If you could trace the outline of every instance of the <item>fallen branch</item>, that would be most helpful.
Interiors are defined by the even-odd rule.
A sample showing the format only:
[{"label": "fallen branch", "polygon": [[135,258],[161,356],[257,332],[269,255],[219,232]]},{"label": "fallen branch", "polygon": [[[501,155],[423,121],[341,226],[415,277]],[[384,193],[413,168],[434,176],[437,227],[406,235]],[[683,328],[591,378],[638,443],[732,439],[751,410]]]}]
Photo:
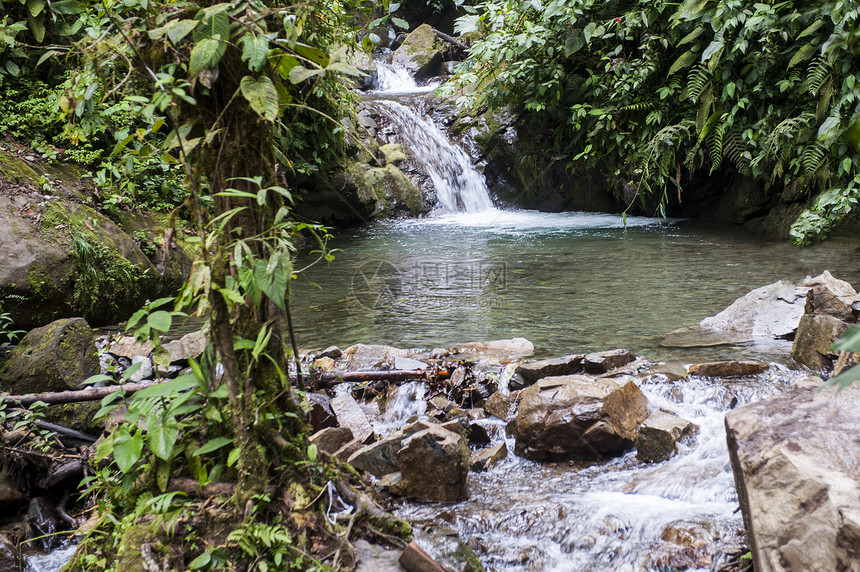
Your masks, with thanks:
[{"label": "fallen branch", "polygon": [[368,371],[346,372],[315,372],[313,383],[314,387],[318,389],[327,388],[345,382],[360,382],[377,381],[398,382],[422,379],[426,379],[428,374],[425,370],[390,370],[386,371]]},{"label": "fallen branch", "polygon": [[119,391],[124,391],[129,394],[164,381],[155,382],[149,381],[138,383],[128,383],[121,385],[56,392],[22,395],[6,395],[0,396],[0,401],[15,403],[22,406],[28,406],[38,401],[44,402],[49,405],[100,400],[106,396]]},{"label": "fallen branch", "polygon": [[461,42],[455,38],[444,33],[434,28],[433,30],[436,36],[445,41],[453,45],[459,49],[467,51],[469,50],[469,46]]}]

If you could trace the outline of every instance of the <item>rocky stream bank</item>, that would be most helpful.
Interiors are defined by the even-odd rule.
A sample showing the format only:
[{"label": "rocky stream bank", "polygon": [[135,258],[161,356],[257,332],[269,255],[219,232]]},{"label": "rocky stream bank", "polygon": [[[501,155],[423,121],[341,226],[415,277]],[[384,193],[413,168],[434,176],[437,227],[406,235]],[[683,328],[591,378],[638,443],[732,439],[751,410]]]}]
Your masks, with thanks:
[{"label": "rocky stream bank", "polygon": [[[358,570],[474,570],[482,568],[536,570],[573,567],[584,542],[594,557],[574,569],[601,569],[596,563],[633,570],[739,569],[747,540],[756,570],[855,570],[858,562],[858,435],[854,413],[860,401],[857,387],[838,393],[822,385],[832,366],[842,371],[857,361],[858,354],[830,353],[829,346],[860,314],[860,297],[850,285],[826,273],[797,285],[777,283],[754,290],[721,313],[688,330],[687,343],[730,343],[728,339],[792,338],[796,372],[772,363],[746,361],[694,363],[681,372],[621,349],[533,360],[534,344],[522,338],[470,343],[429,350],[358,344],[342,350],[336,347],[305,352],[301,359],[311,382],[306,396],[313,433],[309,439],[321,452],[369,475],[401,515],[415,521],[417,542],[402,554],[358,543]],[[117,335],[96,336],[82,318],[58,321],[30,332],[0,363],[0,384],[4,392],[2,504],[8,516],[0,529],[3,557],[15,563],[30,538],[67,530],[70,538],[87,533],[98,521],[95,506],[71,498],[113,417],[92,419],[102,397],[120,388],[108,381],[86,389],[80,382],[94,374],[135,373],[122,377],[127,393],[181,375],[189,360],[205,351],[205,336],[197,331],[167,342],[157,358],[150,345]],[[531,493],[517,488],[530,473],[552,475],[552,479],[604,479],[629,472],[634,477],[619,489],[629,507],[648,498],[655,478],[672,481],[662,470],[716,472],[710,479],[732,474],[735,485],[725,502],[742,510],[743,525],[724,516],[684,518],[684,510],[657,527],[656,538],[639,538],[646,552],[623,553],[613,541],[638,542],[622,512],[593,523],[578,515],[548,512],[553,503],[536,505],[532,517],[505,515],[504,519],[534,518],[595,528],[551,531],[562,553],[554,559],[525,545],[519,565],[497,557],[510,548],[491,544],[493,537],[467,525],[470,504],[489,494],[498,499],[544,495],[539,482]],[[36,400],[44,402],[35,424],[17,423]],[[62,535],[43,538],[41,550],[57,549]],[[718,403],[716,417],[696,413],[703,403]],[[675,492],[666,498],[687,499],[693,491]],[[678,343],[678,332],[667,337],[667,343]],[[41,452],[28,446],[43,441]]]}]

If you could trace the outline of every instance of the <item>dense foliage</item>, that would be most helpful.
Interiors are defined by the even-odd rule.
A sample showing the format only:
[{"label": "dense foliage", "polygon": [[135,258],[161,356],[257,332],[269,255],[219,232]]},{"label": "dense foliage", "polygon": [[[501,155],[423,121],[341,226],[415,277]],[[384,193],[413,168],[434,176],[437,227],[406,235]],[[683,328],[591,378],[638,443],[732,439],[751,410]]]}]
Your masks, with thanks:
[{"label": "dense foliage", "polygon": [[794,223],[791,234],[802,245],[821,235],[857,206],[860,189],[860,165],[856,149],[858,126],[852,121],[858,106],[858,61],[860,8],[853,2],[821,0],[813,2],[756,2],[749,0],[687,0],[677,3],[648,0],[586,0],[506,1],[481,2],[457,22],[457,31],[476,37],[468,60],[460,66],[459,86],[483,85],[482,89],[464,93],[460,104],[514,105],[530,124],[552,131],[555,152],[569,159],[569,169],[584,172],[596,167],[608,170],[618,187],[631,182],[640,196],[656,194],[663,213],[670,193],[682,195],[682,174],[733,173],[754,178],[774,195],[810,196],[810,206]]},{"label": "dense foliage", "polygon": [[[48,147],[59,140],[74,148],[89,143],[97,182],[109,185],[110,179],[152,165],[170,175],[165,193],[182,189],[200,253],[178,297],[156,300],[135,314],[128,323],[139,339],[152,341],[156,365],[170,363],[159,337],[190,313],[206,319],[209,344],[202,360],[191,362],[192,372],[124,399],[121,392],[104,399],[99,416],[106,416],[122,404],[128,408],[123,420],[99,447],[87,492],[98,493],[101,519],[96,531],[79,551],[73,569],[124,570],[149,566],[144,546],[180,569],[303,569],[324,567],[314,555],[335,546],[328,556],[336,568],[345,541],[323,528],[316,508],[325,505],[325,482],[340,478],[331,467],[318,462],[315,447],[306,443],[301,372],[290,375],[290,355],[297,353],[289,311],[290,282],[300,270],[292,267],[295,237],[318,239],[324,257],[325,230],[296,220],[291,209],[308,174],[340,159],[345,152],[342,119],[353,101],[343,78],[359,74],[344,58],[355,36],[347,24],[347,7],[339,0],[321,0],[313,3],[272,1],[80,0],[3,0],[4,14],[0,20],[0,77],[3,89],[23,93],[3,131]],[[202,508],[210,502],[168,489],[172,479],[191,479],[196,488],[226,482],[233,498],[214,512]],[[135,368],[128,368],[119,382],[127,381]],[[272,498],[272,490],[287,491],[282,498]],[[175,550],[164,547],[170,541],[182,547]],[[28,114],[42,123],[28,125]]]}]

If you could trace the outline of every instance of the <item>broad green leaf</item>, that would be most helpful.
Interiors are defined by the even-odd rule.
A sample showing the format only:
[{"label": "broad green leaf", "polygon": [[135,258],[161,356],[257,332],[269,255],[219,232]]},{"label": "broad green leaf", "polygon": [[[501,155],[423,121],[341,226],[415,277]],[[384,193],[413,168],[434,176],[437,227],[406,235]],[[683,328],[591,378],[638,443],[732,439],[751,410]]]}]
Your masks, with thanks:
[{"label": "broad green leaf", "polygon": [[179,43],[182,39],[196,28],[200,22],[192,19],[182,19],[178,20],[173,20],[161,27],[154,29],[149,32],[150,39],[158,39],[166,35],[173,44]]},{"label": "broad green leaf", "polygon": [[293,51],[300,56],[322,67],[326,67],[330,63],[328,54],[320,49],[302,43],[298,43],[293,47]]},{"label": "broad green leaf", "polygon": [[160,310],[147,315],[147,323],[152,329],[163,332],[169,331],[172,323],[172,316],[170,312]]},{"label": "broad green leaf", "polygon": [[316,445],[312,443],[308,447],[307,452],[308,458],[311,463],[316,462],[318,454],[318,449]]},{"label": "broad green leaf", "polygon": [[162,493],[166,492],[168,482],[169,482],[170,471],[171,467],[169,462],[160,459],[157,461],[156,472],[156,482],[159,488]]},{"label": "broad green leaf", "polygon": [[676,24],[686,20],[693,19],[701,13],[710,0],[687,0],[681,4],[681,5],[672,17],[673,22]]},{"label": "broad green leaf", "polygon": [[204,568],[208,566],[212,558],[211,554],[208,552],[204,552],[198,556],[188,564],[189,570],[196,570]]},{"label": "broad green leaf", "polygon": [[131,378],[142,366],[142,362],[138,362],[131,365],[122,372],[121,379],[124,382]]},{"label": "broad green leaf", "polygon": [[721,40],[716,40],[711,42],[703,52],[701,61],[704,63],[711,59],[712,56],[722,50],[724,46],[724,42]]},{"label": "broad green leaf", "polygon": [[85,10],[85,6],[78,0],[61,0],[59,1],[55,1],[51,3],[51,11],[57,14],[63,14],[70,15],[83,13]]},{"label": "broad green leaf", "polygon": [[30,30],[36,40],[40,43],[44,41],[46,31],[44,23],[45,16],[44,11],[37,16],[28,15],[28,22]]},{"label": "broad green leaf", "polygon": [[582,30],[575,29],[568,32],[566,36],[564,47],[565,56],[569,57],[583,48],[586,44]]},{"label": "broad green leaf", "polygon": [[46,4],[45,0],[27,0],[27,6],[29,15],[33,17],[37,17],[44,9]]},{"label": "broad green leaf", "polygon": [[289,80],[294,84],[300,83],[308,79],[325,73],[325,69],[308,69],[300,65],[297,65],[290,70],[289,75]]},{"label": "broad green leaf", "polygon": [[809,59],[817,52],[818,48],[817,44],[806,44],[796,52],[789,62],[788,67],[790,68]]},{"label": "broad green leaf", "polygon": [[388,7],[388,9],[389,13],[393,13],[397,11],[400,8],[401,4],[399,3],[391,3]]},{"label": "broad green leaf", "polygon": [[249,103],[252,109],[260,116],[270,121],[274,121],[278,113],[278,97],[277,92],[270,78],[266,76],[262,76],[256,80],[251,76],[244,76],[240,83],[240,89],[242,94]]},{"label": "broad green leaf", "polygon": [[152,385],[134,393],[133,400],[140,400],[155,397],[165,396],[200,387],[200,380],[193,372],[179,377],[169,381]]},{"label": "broad green leaf", "polygon": [[223,53],[222,44],[217,40],[205,38],[195,44],[190,56],[189,65],[189,73],[195,75],[205,68],[217,66]]},{"label": "broad green leaf", "polygon": [[396,17],[392,17],[391,20],[392,24],[397,27],[404,30],[408,30],[409,26],[408,22],[400,18]]},{"label": "broad green leaf", "polygon": [[597,27],[597,23],[591,22],[586,25],[583,31],[585,42],[588,43],[594,34]]},{"label": "broad green leaf", "polygon": [[238,460],[240,453],[240,449],[236,448],[233,448],[228,455],[227,463],[228,467],[232,467]]},{"label": "broad green leaf", "polygon": [[162,420],[158,425],[149,427],[147,435],[147,444],[150,450],[159,458],[165,460],[169,460],[172,453],[179,434],[179,428],[174,419],[168,418]]},{"label": "broad green leaf", "polygon": [[478,30],[480,22],[480,17],[477,15],[464,15],[456,20],[454,30],[459,35],[467,34]]},{"label": "broad green leaf", "polygon": [[798,35],[796,39],[798,40],[804,37],[812,34],[824,25],[824,20],[818,19],[805,29]]},{"label": "broad green leaf", "polygon": [[269,56],[270,52],[267,37],[260,35],[255,37],[249,34],[243,37],[243,49],[242,60],[248,62],[249,69],[253,71],[259,71],[263,69]]},{"label": "broad green leaf", "polygon": [[196,450],[193,454],[193,456],[199,456],[219,449],[233,443],[233,439],[225,437],[220,437],[211,440]]},{"label": "broad green leaf", "polygon": [[285,300],[288,284],[289,274],[282,264],[276,265],[271,272],[267,272],[267,260],[257,260],[254,269],[254,277],[257,285],[282,311],[285,307]]},{"label": "broad green leaf", "polygon": [[668,74],[670,76],[675,73],[690,66],[695,62],[697,58],[697,54],[692,51],[687,51],[679,57],[676,60],[669,69]]},{"label": "broad green leaf", "polygon": [[113,377],[111,376],[101,374],[97,374],[89,377],[81,383],[84,385],[89,385],[100,382],[104,382],[113,381]]},{"label": "broad green leaf", "polygon": [[131,435],[127,425],[122,425],[113,440],[113,448],[114,458],[121,471],[127,473],[140,457],[143,447],[143,439],[139,431],[136,431],[134,435]]},{"label": "broad green leaf", "polygon": [[362,72],[353,66],[344,62],[332,62],[326,69],[330,71],[340,72],[346,75],[357,77],[363,75]]},{"label": "broad green leaf", "polygon": [[14,61],[10,60],[6,60],[5,65],[6,70],[14,77],[18,76],[20,72],[20,68]]},{"label": "broad green leaf", "polygon": [[693,31],[688,34],[678,42],[677,46],[681,46],[685,44],[689,43],[695,40],[705,32],[705,28],[701,26],[697,26]]}]

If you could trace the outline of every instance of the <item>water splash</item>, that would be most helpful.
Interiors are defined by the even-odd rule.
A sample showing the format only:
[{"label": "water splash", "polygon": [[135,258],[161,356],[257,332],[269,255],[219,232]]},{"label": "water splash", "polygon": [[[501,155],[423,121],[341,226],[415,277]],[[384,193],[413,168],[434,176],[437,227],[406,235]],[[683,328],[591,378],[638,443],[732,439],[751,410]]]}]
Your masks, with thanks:
[{"label": "water splash", "polygon": [[427,403],[424,399],[426,389],[423,382],[410,382],[397,387],[395,395],[389,400],[381,420],[373,423],[374,431],[380,435],[386,435],[402,427],[407,419],[417,415],[423,415],[427,409]]}]

